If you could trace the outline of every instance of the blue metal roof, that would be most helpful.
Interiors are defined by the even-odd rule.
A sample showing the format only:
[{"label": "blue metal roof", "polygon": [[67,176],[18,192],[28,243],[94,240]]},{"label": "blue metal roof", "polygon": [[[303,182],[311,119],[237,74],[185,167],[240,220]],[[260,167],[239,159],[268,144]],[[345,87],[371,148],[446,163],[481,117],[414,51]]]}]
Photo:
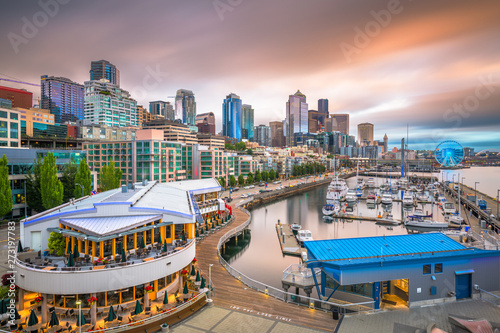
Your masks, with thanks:
[{"label": "blue metal roof", "polygon": [[422,234],[417,234],[355,238],[309,241],[303,243],[308,252],[309,259],[324,260],[332,261],[337,260],[354,259],[392,256],[396,256],[427,253],[450,251],[460,251],[467,248],[442,233],[426,233]]}]

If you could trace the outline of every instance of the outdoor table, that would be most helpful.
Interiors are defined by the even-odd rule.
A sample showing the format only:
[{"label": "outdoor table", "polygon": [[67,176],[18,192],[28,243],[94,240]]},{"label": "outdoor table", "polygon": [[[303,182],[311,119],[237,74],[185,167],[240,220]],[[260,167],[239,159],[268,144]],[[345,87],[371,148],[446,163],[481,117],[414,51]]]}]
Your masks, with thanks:
[{"label": "outdoor table", "polygon": [[154,260],[154,258],[150,257],[146,258],[144,258],[143,261],[146,262]]},{"label": "outdoor table", "polygon": [[101,265],[99,266],[95,266],[94,265],[93,270],[98,270],[106,268],[105,267],[105,265]]},{"label": "outdoor table", "polygon": [[51,270],[57,267],[50,266],[46,266],[48,267],[44,267],[43,270]]},{"label": "outdoor table", "polygon": [[29,332],[39,330],[43,325],[42,323],[38,323],[38,324],[32,326],[28,326],[24,329]]}]

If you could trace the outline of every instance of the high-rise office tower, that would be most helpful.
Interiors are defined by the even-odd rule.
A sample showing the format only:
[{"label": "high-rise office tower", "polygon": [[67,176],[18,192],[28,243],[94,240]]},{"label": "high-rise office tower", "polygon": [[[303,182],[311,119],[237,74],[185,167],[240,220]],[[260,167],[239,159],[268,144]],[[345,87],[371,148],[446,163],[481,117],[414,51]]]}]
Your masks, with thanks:
[{"label": "high-rise office tower", "polygon": [[271,130],[269,126],[261,125],[259,125],[255,127],[255,132],[254,141],[258,143],[262,146],[270,146],[271,144]]},{"label": "high-rise office tower", "polygon": [[41,108],[50,110],[51,114],[54,114],[56,123],[61,123],[67,121],[73,121],[84,119],[84,86],[80,84],[63,77],[58,77],[43,75],[41,78]]},{"label": "high-rise office tower", "polygon": [[198,114],[196,115],[196,119],[195,121],[198,128],[198,132],[201,133],[211,133],[209,134],[215,135],[215,116],[213,112],[209,112],[207,113]]},{"label": "high-rise office tower", "polygon": [[308,113],[308,132],[311,133],[317,133],[318,131],[322,126],[320,120],[320,115],[318,111],[314,110],[309,110]]},{"label": "high-rise office tower", "polygon": [[387,153],[388,151],[388,138],[387,134],[385,134],[383,139],[383,143],[384,151],[382,152]]},{"label": "high-rise office tower", "polygon": [[176,94],[175,101],[175,107],[176,119],[181,119],[183,124],[190,125],[194,126],[196,118],[196,105],[194,93],[192,91],[183,89],[179,89]]},{"label": "high-rise office tower", "polygon": [[337,131],[342,133],[346,135],[349,135],[349,114],[332,114],[326,121],[326,132],[332,132]]},{"label": "high-rise office tower", "polygon": [[93,124],[103,124],[107,126],[114,126],[125,127],[137,125],[137,102],[131,98],[129,92],[122,89],[105,79],[97,81],[86,81],[85,86],[84,109],[85,119],[90,121]]},{"label": "high-rise office tower", "polygon": [[374,125],[370,123],[360,123],[362,124],[358,124],[358,141],[360,145],[371,145],[374,141]]},{"label": "high-rise office tower", "polygon": [[223,135],[231,138],[235,138],[241,141],[242,137],[241,118],[242,114],[241,110],[242,104],[240,97],[237,95],[232,93],[227,96],[223,103]]},{"label": "high-rise office tower", "polygon": [[274,121],[269,123],[271,139],[271,141],[270,145],[273,147],[281,147],[285,146],[285,140],[283,126],[283,121]]},{"label": "high-rise office tower", "polygon": [[290,95],[287,103],[286,104],[286,143],[289,147],[295,145],[295,133],[308,133],[308,105],[306,102],[306,96],[298,90],[294,95]]},{"label": "high-rise office tower", "polygon": [[161,115],[165,119],[174,121],[175,119],[175,112],[173,106],[170,102],[160,101],[152,101],[154,102],[150,102],[150,105],[149,110],[152,115]]},{"label": "high-rise office tower", "polygon": [[319,119],[318,119],[322,124],[324,127],[326,124],[326,119],[330,118],[329,117],[329,103],[328,99],[319,99],[318,102],[318,107]]},{"label": "high-rise office tower", "polygon": [[241,119],[242,125],[241,123],[242,133],[242,139],[246,139],[250,141],[254,141],[254,109],[250,106],[252,105],[244,104],[242,106],[242,115]]},{"label": "high-rise office tower", "polygon": [[91,63],[90,76],[90,80],[97,81],[101,79],[105,79],[109,80],[109,82],[114,84],[120,87],[120,73],[116,66],[105,60],[100,60],[98,61],[92,61]]}]

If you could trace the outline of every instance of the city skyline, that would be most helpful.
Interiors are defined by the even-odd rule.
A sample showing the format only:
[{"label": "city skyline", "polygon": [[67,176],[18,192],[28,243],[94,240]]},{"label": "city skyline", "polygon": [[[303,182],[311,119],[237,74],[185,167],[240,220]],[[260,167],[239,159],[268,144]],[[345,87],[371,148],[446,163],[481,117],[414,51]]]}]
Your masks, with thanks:
[{"label": "city skyline", "polygon": [[[329,114],[350,114],[350,131],[355,134],[358,123],[374,123],[374,140],[381,140],[386,132],[392,149],[406,134],[406,124],[410,129],[409,145],[413,149],[432,149],[444,139],[453,139],[478,150],[498,147],[500,119],[500,88],[498,84],[500,45],[494,42],[500,30],[496,17],[500,4],[494,1],[444,1],[432,4],[406,1],[318,2],[291,1],[276,3],[260,1],[215,1],[193,5],[180,1],[138,3],[131,1],[82,2],[48,1],[39,3],[9,3],[0,22],[4,36],[2,40],[0,76],[39,84],[40,75],[64,77],[81,84],[88,80],[91,61],[106,59],[120,70],[120,86],[142,105],[148,107],[150,101],[164,100],[181,88],[189,89],[196,95],[197,113],[215,112],[218,133],[222,128],[221,103],[228,92],[233,91],[255,109],[255,124],[264,124],[285,119],[287,97],[299,89],[307,97],[309,108],[315,110],[319,99],[329,99]],[[32,91],[36,99],[40,97],[40,88],[14,85]],[[109,22],[108,30],[91,22]],[[107,14],[111,9],[118,14],[112,18]]]}]

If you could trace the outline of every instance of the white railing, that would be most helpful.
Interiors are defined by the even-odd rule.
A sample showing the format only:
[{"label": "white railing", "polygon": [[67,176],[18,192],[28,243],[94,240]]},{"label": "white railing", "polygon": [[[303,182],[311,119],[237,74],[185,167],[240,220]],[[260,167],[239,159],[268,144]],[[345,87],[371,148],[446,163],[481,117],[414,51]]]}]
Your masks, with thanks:
[{"label": "white railing", "polygon": [[229,265],[223,258],[220,250],[222,246],[227,240],[240,233],[251,223],[251,215],[249,211],[241,207],[240,206],[252,200],[253,199],[248,199],[237,204],[236,207],[248,215],[248,219],[241,225],[225,233],[219,240],[217,247],[218,255],[220,264],[225,268],[228,273],[249,287],[253,289],[283,301],[317,309],[331,311],[335,309],[341,314],[372,312],[374,311],[374,301],[370,301],[357,303],[347,303],[343,304],[325,301],[310,297],[289,293],[255,280],[247,276]]}]

